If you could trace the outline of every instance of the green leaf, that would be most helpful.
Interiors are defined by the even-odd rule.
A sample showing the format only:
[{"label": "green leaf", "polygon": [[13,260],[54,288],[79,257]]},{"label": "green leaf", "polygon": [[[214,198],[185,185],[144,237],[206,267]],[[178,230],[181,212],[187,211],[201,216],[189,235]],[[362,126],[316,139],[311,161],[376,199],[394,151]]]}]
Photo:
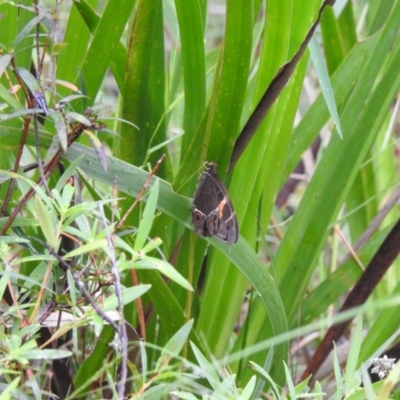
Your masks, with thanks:
[{"label": "green leaf", "polygon": [[[80,394],[79,398],[86,399],[91,385],[91,384],[96,378],[92,371],[100,371],[104,366],[104,362],[110,349],[109,344],[115,337],[115,331],[111,326],[105,325],[97,341],[94,349],[85,359],[78,370],[74,380],[75,390]],[[83,390],[87,388],[87,391]]]},{"label": "green leaf", "polygon": [[193,320],[190,320],[183,326],[178,330],[164,347],[162,350],[160,357],[157,361],[155,369],[158,371],[161,371],[163,367],[169,364],[171,359],[178,356],[186,342],[188,340],[189,334],[193,326]]},{"label": "green leaf", "polygon": [[[152,285],[140,285],[128,288],[125,288],[122,292],[122,298],[124,306],[140,297],[150,289]],[[105,299],[102,309],[104,312],[116,309],[118,305],[117,296],[114,294]]]},{"label": "green leaf", "polygon": [[190,343],[195,356],[199,365],[205,376],[212,388],[216,389],[219,385],[221,382],[217,372],[213,366],[208,360],[201,352],[198,348],[194,343]]},{"label": "green leaf", "polygon": [[44,360],[52,360],[66,358],[71,357],[73,353],[71,351],[58,349],[56,350],[48,349],[44,349],[42,350],[38,349],[36,350],[24,351],[23,355],[28,359],[35,360],[33,359]]},{"label": "green leaf", "polygon": [[90,104],[94,104],[95,99],[103,80],[111,60],[120,41],[121,36],[134,5],[131,1],[121,0],[116,8],[114,2],[107,2],[101,18],[96,28],[89,48],[84,51],[85,58],[82,62],[81,75],[84,85],[84,92],[89,98]]},{"label": "green leaf", "polygon": [[356,325],[352,335],[349,354],[346,365],[345,374],[345,389],[346,393],[350,392],[354,386],[358,384],[358,380],[356,377],[357,365],[359,357],[360,349],[363,341],[362,334],[363,325],[362,316],[358,316],[356,320]]},{"label": "green leaf", "polygon": [[341,139],[343,135],[335,101],[334,94],[327,70],[324,61],[317,39],[314,35],[310,41],[309,46],[311,57],[313,61],[321,87],[322,93],[324,97],[331,116],[335,124],[338,133]]},{"label": "green leaf", "polygon": [[62,150],[65,152],[67,151],[68,141],[67,135],[68,129],[66,124],[64,118],[63,114],[59,110],[55,109],[57,110],[51,110],[50,115],[54,122],[57,133],[57,137]]},{"label": "green leaf", "polygon": [[138,251],[143,248],[148,238],[153,221],[156,209],[159,193],[159,180],[157,179],[152,186],[143,213],[138,229],[134,246],[134,250]]},{"label": "green leaf", "polygon": [[2,275],[0,278],[0,297],[3,298],[3,295],[8,283],[9,277],[6,275]]},{"label": "green leaf", "polygon": [[204,18],[199,2],[188,2],[184,0],[176,0],[175,4],[179,27],[179,35],[181,39],[182,53],[183,74],[185,93],[185,113],[183,127],[185,134],[183,137],[182,149],[184,153],[187,150],[194,133],[199,125],[205,109],[206,95],[206,80],[204,39],[203,36]]},{"label": "green leaf", "polygon": [[38,195],[35,195],[35,209],[36,213],[41,229],[43,233],[46,238],[48,244],[53,250],[57,251],[59,246],[59,233],[57,229],[57,223],[54,215],[51,210],[47,208]]},{"label": "green leaf", "polygon": [[11,398],[12,398],[14,390],[19,386],[19,383],[21,378],[19,377],[18,377],[14,379],[14,380],[7,384],[7,388],[0,394],[0,400],[8,400]]},{"label": "green leaf", "polygon": [[31,32],[37,25],[46,15],[48,11],[43,11],[37,15],[33,18],[31,20],[28,24],[26,24],[24,28],[23,28],[15,39],[12,47],[16,48]]},{"label": "green leaf", "polygon": [[243,390],[240,396],[241,396],[241,399],[246,400],[248,399],[249,400],[254,398],[253,395],[256,383],[256,378],[254,375],[249,381],[246,386]]},{"label": "green leaf", "polygon": [[[162,0],[137,0],[135,22],[129,35],[124,87],[121,92],[123,99],[121,117],[134,123],[137,128],[125,124],[121,125],[120,136],[114,141],[114,154],[121,159],[130,162],[135,165],[143,165],[146,161],[145,156],[151,147],[165,141],[165,122],[163,118],[165,107],[164,100],[165,80],[163,22]],[[158,151],[151,155],[150,162],[154,165],[164,151]],[[164,166],[162,164],[158,174],[163,175]]]},{"label": "green leaf", "polygon": [[[283,178],[285,181],[298,163],[303,152],[310,147],[316,136],[316,132],[320,131],[329,118],[329,112],[322,94],[321,94],[313,104],[309,108],[299,124],[294,130],[291,140]],[[379,35],[375,35],[357,44],[348,55],[332,76],[331,81],[336,101],[339,107],[343,107],[343,103],[348,97],[354,88],[355,83],[360,79],[360,71],[365,64],[370,59],[371,53],[379,40]]]},{"label": "green leaf", "polygon": [[174,267],[167,262],[159,259],[147,256],[142,256],[139,260],[134,263],[134,268],[140,269],[144,268],[145,269],[155,269],[181,286],[187,290],[193,291],[193,289],[189,282],[184,278],[182,276]]},{"label": "green leaf", "polygon": [[99,239],[81,246],[64,255],[63,259],[69,259],[75,257],[79,255],[85,254],[98,249],[101,248],[106,248],[107,246],[107,240],[105,239]]}]

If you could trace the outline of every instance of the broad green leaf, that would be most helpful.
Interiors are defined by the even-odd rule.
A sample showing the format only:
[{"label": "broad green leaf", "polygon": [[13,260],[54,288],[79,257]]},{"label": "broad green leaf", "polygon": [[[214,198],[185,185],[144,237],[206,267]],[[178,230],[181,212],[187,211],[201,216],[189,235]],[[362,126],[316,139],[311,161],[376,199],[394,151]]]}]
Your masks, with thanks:
[{"label": "broad green leaf", "polygon": [[[121,159],[130,162],[135,165],[143,165],[146,161],[145,156],[151,147],[165,141],[165,123],[163,119],[165,108],[164,100],[165,80],[163,25],[162,0],[138,0],[135,15],[135,23],[131,25],[131,31],[128,36],[128,50],[124,86],[122,91],[123,101],[121,112],[121,117],[134,123],[138,128],[125,124],[121,125],[120,136],[114,142],[114,154]],[[150,155],[150,161],[153,166],[163,153],[162,149]],[[164,165],[160,165],[159,174],[163,175]]]},{"label": "broad green leaf", "polygon": [[118,3],[118,7],[112,2],[107,2],[101,18],[94,33],[89,49],[84,51],[85,58],[82,62],[81,71],[81,78],[83,86],[78,84],[79,80],[76,81],[77,86],[81,86],[84,92],[89,98],[89,104],[94,104],[95,99],[103,80],[110,62],[113,56],[133,7],[133,3],[129,1],[123,0]]}]

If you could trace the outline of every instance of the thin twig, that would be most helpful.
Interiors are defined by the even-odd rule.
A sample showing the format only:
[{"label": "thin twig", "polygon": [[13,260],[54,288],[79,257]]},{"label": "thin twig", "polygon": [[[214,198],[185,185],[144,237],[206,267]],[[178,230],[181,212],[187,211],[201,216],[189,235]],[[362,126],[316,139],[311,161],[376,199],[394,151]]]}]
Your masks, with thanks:
[{"label": "thin twig", "polygon": [[[144,311],[141,297],[138,297],[135,301],[139,323],[140,329],[140,334],[141,340],[146,341],[146,326],[144,314]],[[131,268],[130,273],[133,286],[137,286],[139,285],[139,281],[136,270]]]},{"label": "thin twig", "polygon": [[335,224],[334,229],[336,232],[340,237],[347,248],[349,252],[360,267],[364,272],[365,269],[355,250],[351,245],[337,224],[336,226]]},{"label": "thin twig", "polygon": [[32,313],[31,314],[28,320],[28,324],[30,325],[36,316],[38,312],[39,308],[41,304],[41,300],[42,298],[51,274],[52,269],[52,265],[47,265],[47,266],[40,290]]},{"label": "thin twig", "polygon": [[14,293],[12,285],[10,278],[7,282],[8,287],[12,301],[15,308],[16,306],[16,311],[20,319],[23,320],[23,317],[19,309],[18,305],[19,305]]},{"label": "thin twig", "polygon": [[[47,184],[45,177],[43,168],[43,164],[41,160],[40,151],[40,143],[38,123],[38,118],[36,112],[33,117],[35,136],[35,140],[36,152],[37,159],[39,172],[45,190],[49,197],[53,197],[51,192]],[[36,26],[36,50],[37,62],[38,64],[36,70],[37,72],[36,77],[39,85],[42,71],[42,68],[40,60],[40,27],[39,22]],[[36,15],[39,15],[38,0],[34,1],[35,11]]]},{"label": "thin twig", "polygon": [[43,165],[40,154],[40,145],[39,130],[38,125],[37,114],[34,114],[33,117],[34,126],[35,134],[35,139],[36,153],[38,165],[39,174],[41,179],[41,182],[47,194],[50,198],[54,198],[47,184],[46,178],[44,172]]},{"label": "thin twig", "polygon": [[106,234],[107,241],[109,252],[109,257],[111,261],[114,278],[115,292],[118,302],[118,311],[120,315],[120,322],[118,331],[121,343],[121,372],[119,381],[117,387],[119,397],[121,400],[124,396],[127,374],[128,341],[125,322],[123,308],[122,288],[119,274],[116,261],[114,247],[110,234],[108,230],[108,226],[102,206],[98,204],[100,214]]},{"label": "thin twig", "polygon": [[[51,52],[51,57],[50,61],[52,66],[53,73],[51,75],[51,88],[52,102],[54,106],[57,103],[56,98],[56,58],[54,48],[54,46]],[[56,0],[53,15],[54,15],[53,22],[53,27],[51,30],[52,37],[51,39],[53,43],[57,42],[56,34],[58,27],[57,29],[57,24],[59,19],[60,11],[60,1]]]},{"label": "thin twig", "polygon": [[[24,121],[21,138],[18,149],[14,165],[13,172],[17,173],[19,167],[22,154],[27,137],[29,129],[30,121],[30,116],[27,116]],[[4,216],[9,204],[13,191],[16,181],[15,179],[12,179],[8,187],[1,211],[1,216]]]}]

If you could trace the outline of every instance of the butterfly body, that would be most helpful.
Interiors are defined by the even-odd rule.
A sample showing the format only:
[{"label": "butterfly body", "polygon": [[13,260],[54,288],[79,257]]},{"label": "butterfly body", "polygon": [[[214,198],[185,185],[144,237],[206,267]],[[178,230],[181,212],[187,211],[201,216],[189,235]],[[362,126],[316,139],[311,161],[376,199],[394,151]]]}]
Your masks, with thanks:
[{"label": "butterfly body", "polygon": [[234,209],[224,184],[216,173],[216,164],[210,163],[201,176],[195,193],[192,205],[192,222],[195,231],[199,236],[206,237],[214,236],[221,241],[227,244],[233,244],[237,242],[239,235],[239,227]]}]

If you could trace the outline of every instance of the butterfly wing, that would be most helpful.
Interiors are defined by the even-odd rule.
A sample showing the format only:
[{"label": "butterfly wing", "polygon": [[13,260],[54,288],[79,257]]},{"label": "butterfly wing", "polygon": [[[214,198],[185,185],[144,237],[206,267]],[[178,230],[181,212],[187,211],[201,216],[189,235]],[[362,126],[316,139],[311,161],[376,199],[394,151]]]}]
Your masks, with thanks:
[{"label": "butterfly wing", "polygon": [[235,212],[233,206],[226,189],[225,186],[215,171],[215,173],[213,181],[217,195],[218,205],[217,210],[218,222],[218,226],[215,235],[218,239],[228,244],[233,244],[237,242],[239,234],[238,224]]},{"label": "butterfly wing", "polygon": [[201,177],[197,188],[195,194],[192,206],[192,222],[196,232],[201,236],[216,236],[216,238],[228,244],[232,244],[237,242],[239,234],[238,224],[234,209],[225,187],[223,183],[217,174],[215,164],[210,164]]},{"label": "butterfly wing", "polygon": [[192,222],[196,232],[201,236],[212,236],[216,233],[218,226],[217,214],[218,208],[217,206],[218,202],[216,187],[210,174],[206,170],[201,177],[197,188],[195,194],[192,206]]}]

